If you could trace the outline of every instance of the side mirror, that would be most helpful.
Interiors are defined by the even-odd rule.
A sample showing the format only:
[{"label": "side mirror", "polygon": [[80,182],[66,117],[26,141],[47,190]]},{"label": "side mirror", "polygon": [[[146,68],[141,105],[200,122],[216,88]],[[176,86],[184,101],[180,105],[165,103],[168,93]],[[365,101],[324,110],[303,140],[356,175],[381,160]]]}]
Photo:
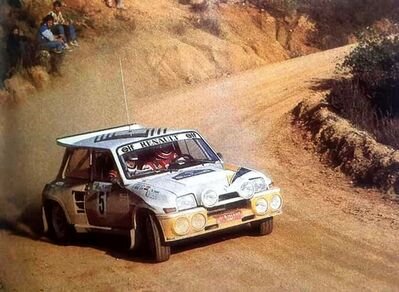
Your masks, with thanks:
[{"label": "side mirror", "polygon": [[220,159],[223,160],[223,156],[222,153],[218,152],[217,154]]}]

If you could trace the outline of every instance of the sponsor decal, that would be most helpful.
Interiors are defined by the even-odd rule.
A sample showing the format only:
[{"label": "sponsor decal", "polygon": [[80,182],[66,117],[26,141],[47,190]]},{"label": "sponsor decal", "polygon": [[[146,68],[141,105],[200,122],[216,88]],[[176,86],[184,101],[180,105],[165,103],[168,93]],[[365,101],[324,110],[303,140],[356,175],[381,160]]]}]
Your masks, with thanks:
[{"label": "sponsor decal", "polygon": [[142,148],[148,147],[155,146],[162,144],[164,144],[170,142],[178,141],[179,140],[177,136],[178,135],[169,135],[171,136],[167,136],[159,138],[155,138],[153,139],[140,142],[139,142]]},{"label": "sponsor decal", "polygon": [[185,133],[170,135],[163,136],[145,140],[138,142],[133,143],[123,146],[118,149],[118,154],[120,155],[140,149],[144,148],[149,147],[160,145],[167,143],[183,140],[199,138],[199,135],[194,132],[187,132],[189,133]]},{"label": "sponsor decal", "polygon": [[210,169],[198,169],[200,170],[195,170],[185,171],[173,177],[172,178],[176,180],[179,180],[187,178],[204,174],[212,172],[214,172],[214,170]]},{"label": "sponsor decal", "polygon": [[154,200],[163,201],[167,201],[167,199],[166,195],[161,193],[160,191],[153,188],[149,185],[141,183],[138,183],[133,186],[133,190],[137,191],[136,192],[136,194],[141,195],[149,199]]}]

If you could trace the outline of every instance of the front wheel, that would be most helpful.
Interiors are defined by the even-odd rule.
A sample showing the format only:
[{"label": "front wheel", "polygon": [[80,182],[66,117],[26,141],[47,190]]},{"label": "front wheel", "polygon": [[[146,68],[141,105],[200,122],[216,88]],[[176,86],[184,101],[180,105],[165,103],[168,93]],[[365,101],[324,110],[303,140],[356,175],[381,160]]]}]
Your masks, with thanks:
[{"label": "front wheel", "polygon": [[73,233],[73,228],[68,222],[63,209],[59,204],[55,204],[51,206],[50,213],[50,227],[49,231],[50,233],[50,237],[55,241],[60,244],[65,244],[69,243],[72,239]]},{"label": "front wheel", "polygon": [[267,235],[273,232],[273,217],[269,217],[269,218],[263,220],[259,222],[253,222],[251,225],[258,236],[259,235]]},{"label": "front wheel", "polygon": [[146,231],[148,243],[149,251],[151,257],[154,261],[159,262],[167,261],[169,259],[171,251],[170,246],[164,244],[161,238],[161,233],[155,217],[153,214],[148,214],[146,217]]}]

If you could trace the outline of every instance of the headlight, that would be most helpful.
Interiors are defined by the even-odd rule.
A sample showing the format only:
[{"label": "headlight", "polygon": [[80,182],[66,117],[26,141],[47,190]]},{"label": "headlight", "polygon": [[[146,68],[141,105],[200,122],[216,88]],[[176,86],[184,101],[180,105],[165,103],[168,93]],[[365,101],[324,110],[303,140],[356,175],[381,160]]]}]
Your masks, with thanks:
[{"label": "headlight", "polygon": [[190,228],[190,223],[187,217],[180,217],[175,220],[173,228],[174,230],[177,235],[183,235],[187,234]]},{"label": "headlight", "polygon": [[218,202],[218,195],[215,191],[211,190],[205,190],[202,194],[201,198],[202,200],[203,205],[206,207],[210,207],[214,205]]},{"label": "headlight", "polygon": [[268,202],[264,199],[262,198],[257,200],[255,206],[255,210],[256,214],[261,215],[265,214],[267,212],[268,208]]},{"label": "headlight", "polygon": [[189,194],[181,197],[176,198],[176,204],[177,208],[179,211],[195,208],[197,205],[195,198],[193,194]]},{"label": "headlight", "polygon": [[254,186],[254,192],[257,193],[261,192],[266,191],[266,183],[264,178],[260,177],[251,180]]},{"label": "headlight", "polygon": [[270,205],[273,210],[276,210],[280,208],[282,203],[282,200],[280,196],[276,195],[275,194],[272,198]]},{"label": "headlight", "polygon": [[191,224],[194,229],[198,231],[201,230],[205,227],[206,223],[206,217],[202,214],[201,213],[197,213],[196,215],[195,213],[191,219]]},{"label": "headlight", "polygon": [[241,184],[239,192],[240,196],[244,198],[245,199],[251,199],[254,194],[254,187],[253,183],[249,181],[246,181]]}]

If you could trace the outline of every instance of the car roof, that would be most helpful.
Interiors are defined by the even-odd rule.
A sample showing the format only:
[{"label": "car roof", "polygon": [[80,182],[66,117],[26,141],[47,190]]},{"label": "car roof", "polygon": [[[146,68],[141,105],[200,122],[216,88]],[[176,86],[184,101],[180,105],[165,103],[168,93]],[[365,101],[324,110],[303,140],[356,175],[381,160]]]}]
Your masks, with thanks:
[{"label": "car roof", "polygon": [[64,147],[89,148],[106,149],[111,150],[128,143],[138,142],[145,139],[158,137],[182,132],[192,131],[194,130],[176,130],[165,128],[151,128],[135,124],[130,125],[125,125],[112,128],[103,129],[69,136],[62,137],[57,139],[57,144]]}]

